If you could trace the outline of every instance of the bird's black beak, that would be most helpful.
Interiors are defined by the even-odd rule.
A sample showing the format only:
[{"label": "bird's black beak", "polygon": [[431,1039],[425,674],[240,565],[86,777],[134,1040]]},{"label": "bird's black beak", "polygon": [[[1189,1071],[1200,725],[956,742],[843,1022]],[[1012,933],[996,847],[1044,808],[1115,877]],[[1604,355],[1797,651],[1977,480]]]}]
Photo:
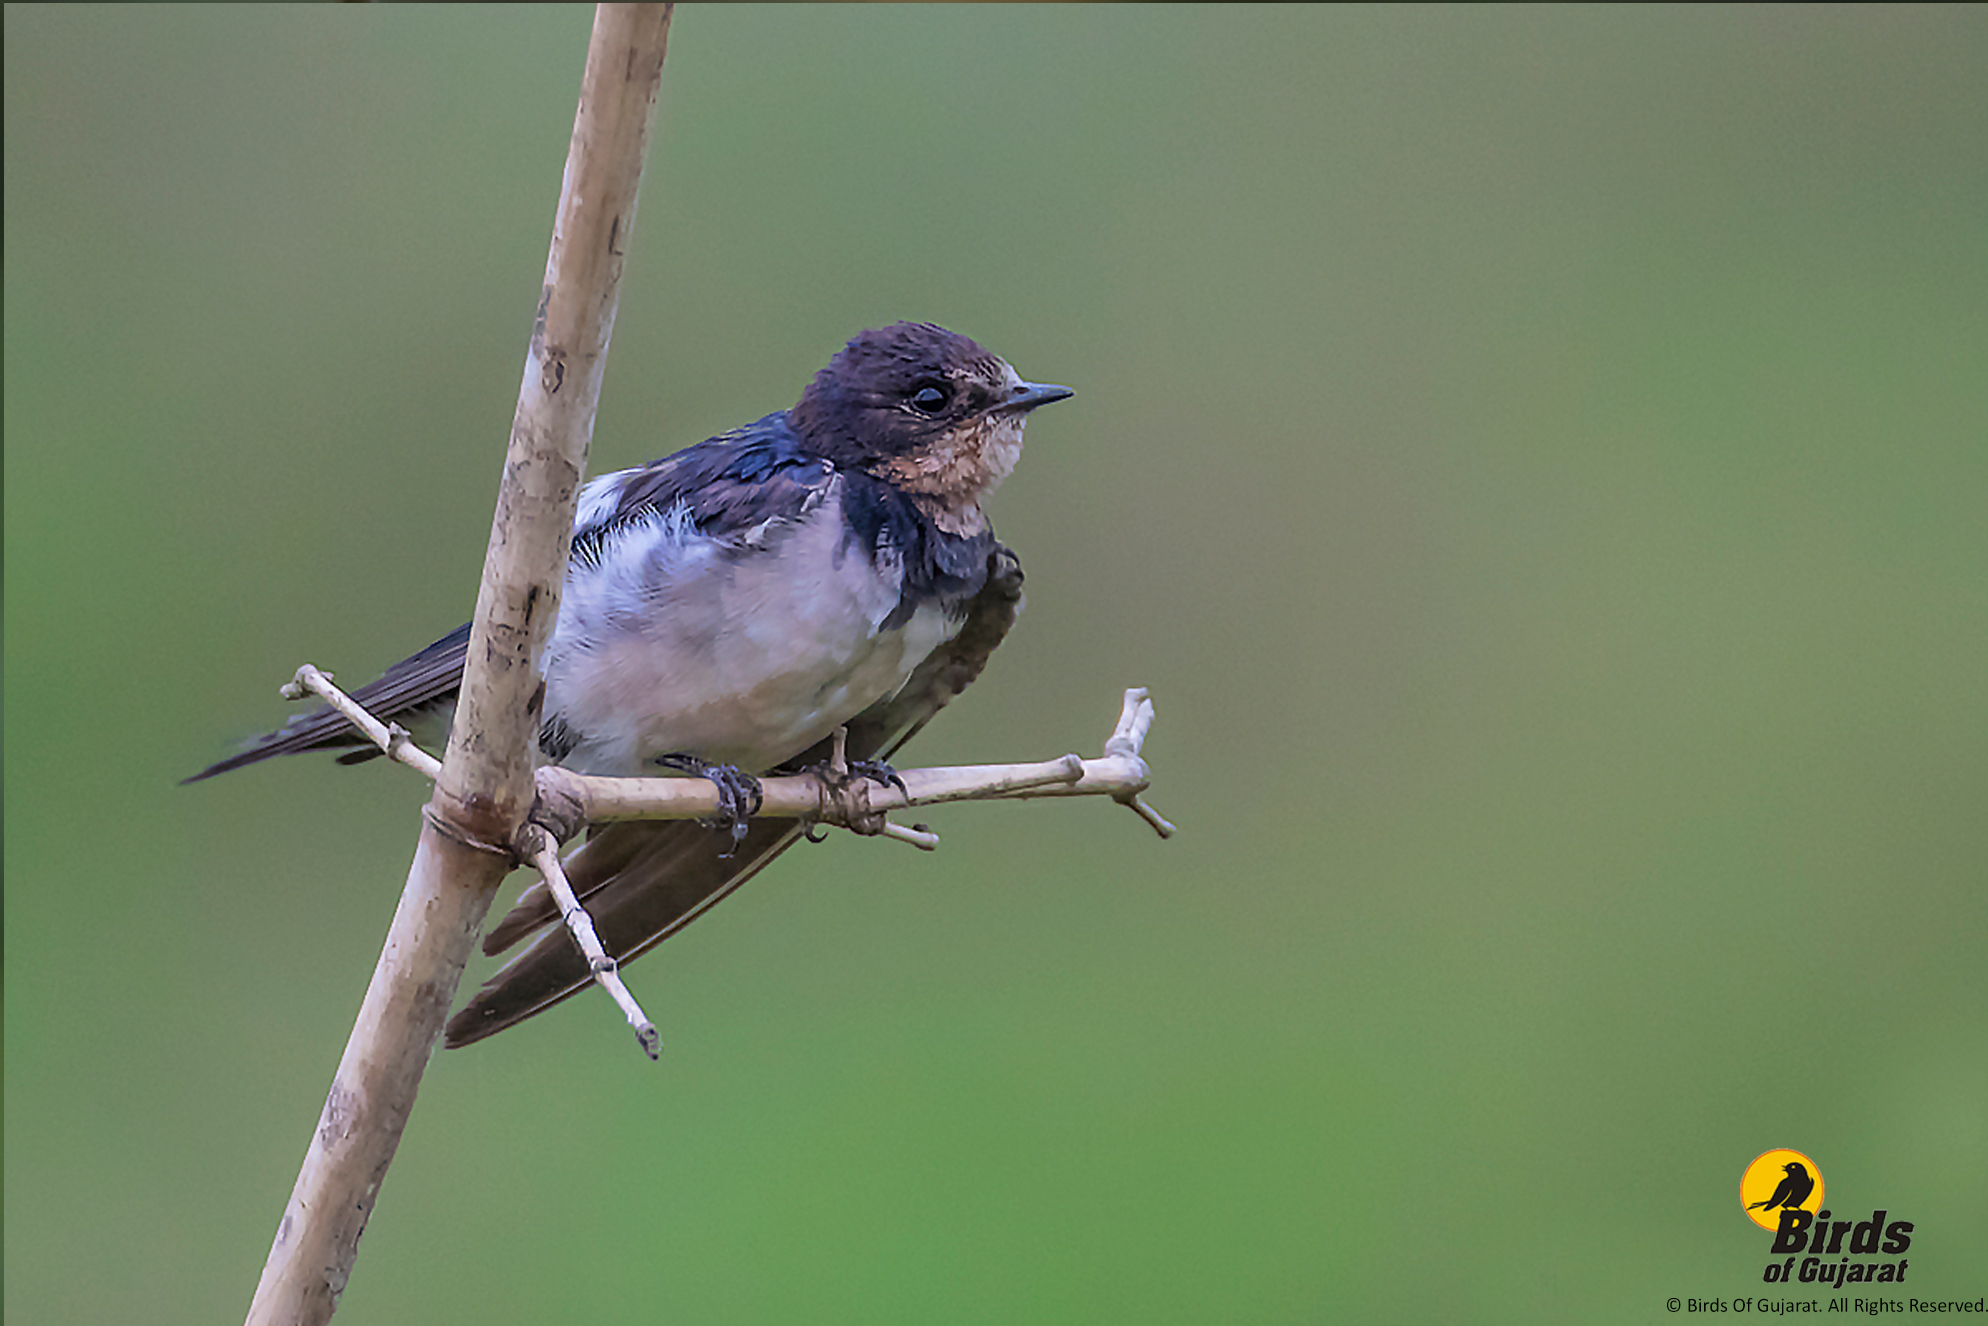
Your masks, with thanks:
[{"label": "bird's black beak", "polygon": [[1008,398],[995,407],[999,410],[1025,413],[1031,411],[1039,406],[1069,398],[1075,394],[1073,390],[1064,386],[1023,382],[1016,385]]}]

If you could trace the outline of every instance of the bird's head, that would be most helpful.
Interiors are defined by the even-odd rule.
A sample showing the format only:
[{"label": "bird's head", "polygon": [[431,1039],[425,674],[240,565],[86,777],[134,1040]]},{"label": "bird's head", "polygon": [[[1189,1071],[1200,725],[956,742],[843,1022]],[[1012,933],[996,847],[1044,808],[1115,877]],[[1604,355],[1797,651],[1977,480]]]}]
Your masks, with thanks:
[{"label": "bird's head", "polygon": [[811,450],[835,462],[881,477],[918,497],[943,527],[969,534],[985,526],[978,504],[1011,472],[1019,457],[1027,415],[1036,407],[1074,395],[1068,388],[1024,381],[1007,363],[966,337],[931,324],[902,322],[856,335],[817,375],[789,416]]}]

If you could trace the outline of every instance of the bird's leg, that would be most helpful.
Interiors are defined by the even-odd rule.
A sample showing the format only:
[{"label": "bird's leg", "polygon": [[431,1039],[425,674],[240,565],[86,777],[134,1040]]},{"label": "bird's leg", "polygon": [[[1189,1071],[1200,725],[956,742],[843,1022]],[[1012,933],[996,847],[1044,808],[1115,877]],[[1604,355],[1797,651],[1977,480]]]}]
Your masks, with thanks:
[{"label": "bird's leg", "polygon": [[801,766],[796,772],[812,774],[835,788],[845,787],[858,776],[884,786],[893,786],[908,796],[908,790],[895,769],[887,762],[864,759],[851,760],[847,756],[847,728],[839,728],[835,731],[831,757],[827,760]]},{"label": "bird's leg", "polygon": [[759,812],[762,805],[760,781],[734,765],[714,763],[689,754],[676,753],[658,757],[653,761],[656,765],[706,779],[718,790],[719,813],[713,820],[699,821],[709,827],[730,830],[732,848],[720,855],[730,857],[748,831],[750,816]]}]

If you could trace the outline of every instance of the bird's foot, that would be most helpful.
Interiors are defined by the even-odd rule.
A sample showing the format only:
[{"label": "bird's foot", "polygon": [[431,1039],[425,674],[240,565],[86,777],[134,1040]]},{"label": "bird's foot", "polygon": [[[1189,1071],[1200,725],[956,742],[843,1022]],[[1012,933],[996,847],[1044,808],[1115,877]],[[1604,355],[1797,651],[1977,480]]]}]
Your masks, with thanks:
[{"label": "bird's foot", "polygon": [[703,826],[729,831],[732,845],[720,857],[731,857],[747,833],[751,816],[758,813],[763,803],[760,781],[734,765],[713,763],[688,754],[672,754],[659,757],[653,762],[661,767],[687,773],[710,781],[718,791],[719,813],[713,819],[699,821]]},{"label": "bird's foot", "polygon": [[881,786],[892,786],[908,797],[908,789],[895,769],[888,762],[868,760],[852,760],[847,765],[850,776],[865,778]]},{"label": "bird's foot", "polygon": [[802,767],[801,772],[811,774],[836,788],[846,787],[860,777],[882,786],[891,786],[908,796],[908,789],[895,769],[888,762],[859,759],[839,761],[833,759]]},{"label": "bird's foot", "polygon": [[[908,797],[908,789],[893,767],[882,761],[847,758],[844,734],[838,729],[833,755],[829,759],[799,766],[795,772],[814,776],[823,783],[841,811],[837,822],[857,833],[868,836],[888,831],[884,814],[870,809],[866,798],[854,799],[848,793],[863,779],[881,786],[893,786]],[[811,842],[820,841],[809,824],[803,831]]]}]

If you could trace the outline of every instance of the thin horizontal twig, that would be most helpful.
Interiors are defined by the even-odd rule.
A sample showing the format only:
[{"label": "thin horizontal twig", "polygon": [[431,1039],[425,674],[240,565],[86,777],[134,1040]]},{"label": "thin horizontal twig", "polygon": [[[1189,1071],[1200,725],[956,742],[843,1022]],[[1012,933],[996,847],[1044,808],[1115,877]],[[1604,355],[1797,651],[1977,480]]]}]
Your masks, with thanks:
[{"label": "thin horizontal twig", "polygon": [[[763,779],[760,817],[801,819],[889,837],[930,851],[938,845],[937,834],[892,824],[882,817],[893,811],[958,801],[1016,799],[1050,796],[1108,796],[1132,809],[1165,839],[1177,830],[1142,798],[1151,776],[1141,753],[1155,710],[1145,687],[1126,690],[1119,719],[1099,758],[1085,759],[1072,753],[1043,762],[933,767],[900,771],[901,788],[857,778],[837,781],[814,772]],[[559,807],[549,826],[563,839],[583,824],[618,820],[711,818],[721,811],[716,785],[702,778],[616,778],[578,774],[554,765],[536,770],[540,807]],[[306,663],[284,693],[296,699],[306,692],[322,697],[389,756],[433,780],[439,772],[439,761],[416,746],[403,728],[377,719],[333,684],[330,675]]]}]

